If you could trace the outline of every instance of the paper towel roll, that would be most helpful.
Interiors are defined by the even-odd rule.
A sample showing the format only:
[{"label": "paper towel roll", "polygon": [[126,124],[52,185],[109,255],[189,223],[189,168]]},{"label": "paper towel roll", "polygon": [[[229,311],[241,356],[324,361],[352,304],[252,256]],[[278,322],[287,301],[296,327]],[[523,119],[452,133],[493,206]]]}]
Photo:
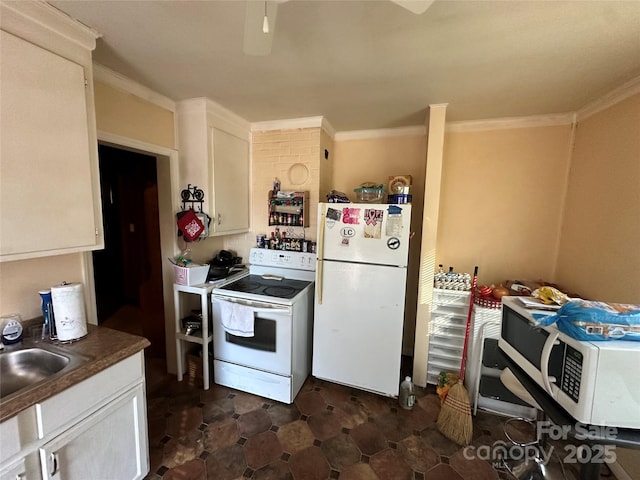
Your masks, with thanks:
[{"label": "paper towel roll", "polygon": [[51,287],[51,292],[55,322],[58,340],[63,341],[67,341],[79,339],[87,334],[86,312],[84,301],[83,286],[79,283],[72,283]]}]

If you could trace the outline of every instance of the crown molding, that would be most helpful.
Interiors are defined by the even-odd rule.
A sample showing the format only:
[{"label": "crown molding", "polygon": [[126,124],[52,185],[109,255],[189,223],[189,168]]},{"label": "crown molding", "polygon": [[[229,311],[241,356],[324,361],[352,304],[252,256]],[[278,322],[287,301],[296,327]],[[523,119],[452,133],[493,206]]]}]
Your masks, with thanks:
[{"label": "crown molding", "polygon": [[335,129],[329,122],[325,117],[323,117],[322,122],[322,127],[321,127],[331,138],[331,139],[335,140],[335,137],[336,133]]},{"label": "crown molding", "polygon": [[213,115],[215,119],[221,122],[225,122],[228,124],[233,125],[239,128],[244,132],[248,132],[250,129],[250,123],[242,117],[227,108],[208,98],[206,98],[207,113],[209,116]]},{"label": "crown molding", "polygon": [[117,89],[121,90],[141,98],[164,109],[175,112],[176,106],[176,102],[171,99],[160,94],[100,64],[93,62],[93,73],[94,79],[106,84]]},{"label": "crown molding", "polygon": [[426,126],[410,126],[408,127],[403,127],[383,129],[377,129],[353,131],[337,132],[334,137],[336,141],[373,139],[378,138],[405,136],[422,136],[426,135]]},{"label": "crown molding", "polygon": [[572,124],[575,119],[575,113],[565,113],[519,117],[510,117],[469,121],[447,122],[445,132],[458,132],[477,131],[522,128],[545,127],[549,126],[568,125]]},{"label": "crown molding", "polygon": [[240,138],[249,138],[250,126],[251,124],[246,120],[225,107],[206,97],[197,97],[176,102],[176,122],[179,122],[180,117],[187,115],[202,115],[201,120],[209,126],[222,129]]},{"label": "crown molding", "polygon": [[284,130],[310,128],[322,128],[325,121],[323,116],[316,116],[314,117],[305,117],[299,118],[257,122],[251,123],[251,131],[254,132],[261,131]]},{"label": "crown molding", "polygon": [[27,30],[29,35],[27,39],[32,40],[32,36],[37,34],[37,29],[24,26],[24,20],[37,23],[41,27],[49,30],[63,38],[74,43],[79,46],[90,51],[94,50],[96,46],[96,39],[101,37],[100,33],[76,20],[48,3],[39,1],[4,2],[0,3],[0,17],[2,29],[12,33]]},{"label": "crown molding", "polygon": [[640,93],[640,76],[630,80],[607,94],[587,104],[577,111],[576,116],[578,121],[582,121],[596,113],[612,106],[620,102],[633,95]]}]

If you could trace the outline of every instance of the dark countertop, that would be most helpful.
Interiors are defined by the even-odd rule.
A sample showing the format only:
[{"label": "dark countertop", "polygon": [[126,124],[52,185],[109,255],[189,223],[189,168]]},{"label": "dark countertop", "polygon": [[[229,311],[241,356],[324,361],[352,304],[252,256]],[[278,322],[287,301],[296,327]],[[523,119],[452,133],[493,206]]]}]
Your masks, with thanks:
[{"label": "dark countertop", "polygon": [[44,380],[35,388],[30,388],[21,394],[7,396],[6,400],[0,397],[0,422],[5,420],[17,414],[21,411],[50,397],[88,378],[149,346],[150,342],[146,338],[114,330],[109,328],[92,325],[88,325],[88,334],[83,338],[70,344],[59,344],[55,342],[42,341],[42,343],[53,344],[57,349],[85,357],[87,361],[69,372]]}]

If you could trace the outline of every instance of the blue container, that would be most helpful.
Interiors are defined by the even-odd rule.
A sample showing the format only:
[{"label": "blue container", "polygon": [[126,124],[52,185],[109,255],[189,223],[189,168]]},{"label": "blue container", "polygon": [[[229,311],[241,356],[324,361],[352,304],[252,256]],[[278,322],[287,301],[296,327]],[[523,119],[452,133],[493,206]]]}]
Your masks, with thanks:
[{"label": "blue container", "polygon": [[44,325],[42,333],[42,339],[46,338],[55,339],[57,338],[54,313],[52,299],[50,290],[42,290],[38,292],[41,296],[42,308],[42,312],[44,320]]}]

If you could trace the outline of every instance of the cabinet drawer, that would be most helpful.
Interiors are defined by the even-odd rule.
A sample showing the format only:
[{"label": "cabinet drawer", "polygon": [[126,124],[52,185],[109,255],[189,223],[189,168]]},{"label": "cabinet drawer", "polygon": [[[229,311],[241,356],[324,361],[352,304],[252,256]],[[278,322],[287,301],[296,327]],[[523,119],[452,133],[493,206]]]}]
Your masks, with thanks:
[{"label": "cabinet drawer", "polygon": [[438,385],[439,379],[439,372],[431,371],[433,370],[428,370],[427,375],[427,384],[429,384]]},{"label": "cabinet drawer", "polygon": [[31,443],[37,440],[37,432],[36,411],[36,407],[29,407],[13,417],[6,420],[0,424],[0,464],[4,464],[12,457],[16,455]]},{"label": "cabinet drawer", "polygon": [[111,367],[73,386],[35,406],[38,419],[38,438],[43,438],[72,423],[76,422],[97,410],[135,384],[143,381],[144,373],[143,352],[139,353],[125,359]]},{"label": "cabinet drawer", "polygon": [[430,321],[430,325],[448,325],[456,327],[466,328],[466,326],[468,315],[465,313],[447,312],[449,313],[434,312]]},{"label": "cabinet drawer", "polygon": [[452,305],[438,305],[434,304],[432,307],[432,316],[455,316],[459,317],[464,318],[465,322],[468,315],[468,306]]},{"label": "cabinet drawer", "polygon": [[430,356],[428,360],[429,368],[439,372],[443,371],[448,372],[458,373],[461,365],[461,359],[456,360],[439,358]]},{"label": "cabinet drawer", "polygon": [[449,348],[457,348],[462,349],[464,342],[464,332],[462,332],[462,335],[445,335],[431,334],[429,337],[429,348],[435,345],[442,347]]},{"label": "cabinet drawer", "polygon": [[436,357],[450,359],[454,359],[459,362],[462,357],[462,352],[463,348],[456,346],[444,347],[432,342],[429,346],[429,350],[428,353],[429,357]]},{"label": "cabinet drawer", "polygon": [[461,325],[442,323],[434,323],[432,322],[429,326],[430,335],[447,336],[464,337],[465,333],[465,326]]},{"label": "cabinet drawer", "polygon": [[462,291],[439,289],[434,289],[433,298],[433,305],[437,306],[460,307],[465,308],[469,307],[470,295],[470,291]]}]

